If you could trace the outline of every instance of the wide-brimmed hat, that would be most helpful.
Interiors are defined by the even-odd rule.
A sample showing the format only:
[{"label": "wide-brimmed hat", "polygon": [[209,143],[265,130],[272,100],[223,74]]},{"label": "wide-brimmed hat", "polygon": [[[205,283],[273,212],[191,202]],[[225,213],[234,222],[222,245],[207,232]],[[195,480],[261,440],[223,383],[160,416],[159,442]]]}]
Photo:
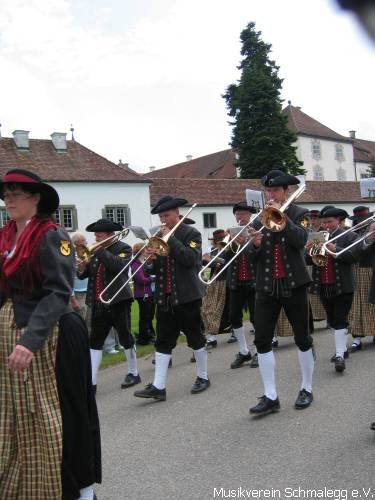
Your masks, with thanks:
[{"label": "wide-brimmed hat", "polygon": [[278,186],[286,187],[290,185],[295,185],[300,183],[300,180],[296,177],[292,175],[286,173],[280,170],[276,169],[269,171],[266,175],[262,177],[261,182],[263,186],[268,187],[280,187]]},{"label": "wide-brimmed hat", "polygon": [[319,217],[321,211],[316,209],[312,209],[314,210],[310,210],[307,215],[310,217]]},{"label": "wide-brimmed hat", "polygon": [[353,215],[349,217],[354,223],[357,223],[364,220],[372,215],[373,215],[374,211],[370,212],[370,208],[367,206],[358,206],[353,209]]},{"label": "wide-brimmed hat", "polygon": [[151,214],[157,214],[174,209],[187,204],[188,203],[186,199],[178,198],[174,198],[170,196],[164,196],[157,202],[151,211]]},{"label": "wide-brimmed hat", "polygon": [[[186,217],[183,222],[184,224],[191,225],[196,224],[196,221],[190,218]],[[181,220],[183,216],[181,215],[179,217]]]},{"label": "wide-brimmed hat", "polygon": [[257,211],[255,207],[251,206],[248,205],[246,201],[242,201],[237,203],[233,206],[233,213],[234,215],[236,211],[247,211],[251,213],[256,213]]},{"label": "wide-brimmed hat", "polygon": [[343,209],[337,208],[333,206],[326,206],[321,210],[320,214],[320,218],[331,217],[335,217],[339,218],[343,220],[348,217],[348,213]]},{"label": "wide-brimmed hat", "polygon": [[121,224],[114,222],[110,219],[106,218],[104,218],[92,223],[86,227],[86,231],[91,232],[108,232],[108,233],[116,231],[120,231],[124,228]]},{"label": "wide-brimmed hat", "polygon": [[227,236],[227,234],[225,230],[221,229],[218,229],[214,231],[212,237],[207,238],[210,240],[216,241],[221,240]]},{"label": "wide-brimmed hat", "polygon": [[59,207],[59,196],[56,190],[48,184],[44,183],[38,175],[28,170],[15,168],[7,172],[1,180],[0,183],[0,198],[4,200],[4,187],[8,184],[29,184],[35,192],[40,194],[40,200],[38,206],[38,211],[47,214],[52,214]]}]

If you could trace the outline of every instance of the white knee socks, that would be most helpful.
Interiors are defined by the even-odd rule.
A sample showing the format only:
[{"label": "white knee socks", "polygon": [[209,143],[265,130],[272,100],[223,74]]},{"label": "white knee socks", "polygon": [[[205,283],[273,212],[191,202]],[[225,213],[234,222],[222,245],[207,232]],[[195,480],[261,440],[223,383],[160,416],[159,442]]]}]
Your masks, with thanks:
[{"label": "white knee socks", "polygon": [[242,326],[242,327],[233,329],[235,337],[237,338],[239,346],[239,350],[242,355],[246,355],[250,352],[247,345],[244,331],[244,327]]},{"label": "white knee socks", "polygon": [[203,348],[196,350],[192,351],[194,352],[194,356],[196,360],[197,376],[203,379],[208,380],[207,367],[207,352],[205,348],[203,346]]},{"label": "white knee socks", "polygon": [[342,357],[343,359],[344,355],[344,352],[347,350],[346,345],[346,339],[347,329],[341,329],[337,330],[334,330],[335,336],[336,356]]},{"label": "white knee socks", "polygon": [[165,389],[166,385],[166,380],[169,363],[171,356],[170,354],[166,354],[157,352],[155,354],[155,371],[153,385],[158,389]]},{"label": "white knee socks", "polygon": [[88,486],[90,487],[87,487],[80,489],[80,495],[79,500],[93,500],[94,496],[94,493],[93,486]]},{"label": "white knee socks", "polygon": [[309,350],[304,352],[298,349],[298,357],[302,375],[302,379],[301,390],[304,389],[311,393],[312,391],[312,380],[314,368],[314,361],[312,349],[310,348]]},{"label": "white knee socks", "polygon": [[265,396],[272,400],[276,400],[277,396],[275,381],[275,358],[272,350],[270,352],[262,354],[258,353],[259,368],[264,387],[264,392]]},{"label": "white knee socks", "polygon": [[92,385],[97,385],[97,374],[101,363],[102,357],[102,350],[98,350],[90,349],[91,364],[92,370]]},{"label": "white knee socks", "polygon": [[136,376],[138,375],[137,364],[136,351],[134,345],[133,347],[129,349],[125,349],[125,357],[128,363],[128,373],[130,373]]},{"label": "white knee socks", "polygon": [[357,346],[361,344],[361,338],[359,337],[353,337],[352,344],[352,345],[356,345]]}]

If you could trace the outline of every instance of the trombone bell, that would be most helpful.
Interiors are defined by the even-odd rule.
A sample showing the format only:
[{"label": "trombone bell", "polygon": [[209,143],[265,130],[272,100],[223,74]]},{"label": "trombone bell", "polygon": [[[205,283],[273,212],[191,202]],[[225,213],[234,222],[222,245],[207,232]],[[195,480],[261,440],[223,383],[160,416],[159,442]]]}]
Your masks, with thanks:
[{"label": "trombone bell", "polygon": [[263,211],[260,219],[263,226],[264,226],[269,230],[273,232],[279,232],[285,229],[286,223],[286,219],[284,214],[278,209],[274,207],[266,207]]}]

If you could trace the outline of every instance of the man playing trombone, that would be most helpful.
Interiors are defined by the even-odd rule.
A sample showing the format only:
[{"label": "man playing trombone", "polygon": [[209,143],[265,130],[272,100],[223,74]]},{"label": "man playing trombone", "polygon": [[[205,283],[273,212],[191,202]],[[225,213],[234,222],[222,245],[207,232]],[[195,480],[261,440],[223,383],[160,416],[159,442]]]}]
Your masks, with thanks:
[{"label": "man playing trombone", "polygon": [[267,204],[261,215],[263,226],[262,230],[256,231],[253,227],[250,231],[253,236],[251,249],[257,261],[257,267],[255,313],[255,343],[258,354],[259,367],[264,387],[264,394],[259,400],[258,404],[250,409],[252,415],[263,415],[280,409],[275,382],[275,359],[272,350],[272,339],[281,308],[283,308],[293,329],[295,342],[298,347],[298,356],[302,374],[302,382],[295,406],[296,410],[307,408],[313,400],[312,387],[312,378],[314,366],[312,339],[309,333],[309,305],[307,287],[311,281],[304,259],[304,249],[307,239],[308,211],[291,203],[304,189],[303,185],[288,198],[288,186],[299,184],[300,180],[279,170],[272,170],[260,180],[265,188]]},{"label": "man playing trombone", "polygon": [[157,327],[154,382],[146,386],[144,390],[135,391],[134,396],[142,398],[166,399],[166,377],[172,351],[176,345],[181,329],[186,335],[188,346],[193,349],[196,362],[197,376],[190,392],[194,394],[206,390],[210,385],[207,372],[207,353],[205,347],[206,341],[201,329],[201,309],[203,289],[198,277],[198,273],[201,267],[202,257],[201,247],[202,242],[200,233],[192,226],[183,224],[183,217],[180,221],[178,208],[188,203],[185,199],[166,196],[158,201],[151,211],[152,214],[158,214],[162,225],[160,235],[164,242],[167,241],[167,253],[161,255],[157,250],[151,246],[146,247],[145,251],[151,263],[145,265],[146,270],[151,274],[155,275],[155,301],[157,308],[156,317]]}]

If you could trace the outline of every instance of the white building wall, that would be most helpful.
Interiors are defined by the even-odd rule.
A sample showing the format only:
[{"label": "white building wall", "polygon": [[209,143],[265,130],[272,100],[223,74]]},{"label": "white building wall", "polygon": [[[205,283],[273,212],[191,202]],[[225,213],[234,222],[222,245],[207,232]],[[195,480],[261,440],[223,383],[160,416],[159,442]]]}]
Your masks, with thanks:
[{"label": "white building wall", "polygon": [[370,169],[371,165],[370,163],[362,162],[358,162],[356,163],[357,179],[359,180],[364,177],[367,177],[368,175],[368,174],[367,170]]},{"label": "white building wall", "polygon": [[[298,159],[304,162],[303,168],[307,170],[306,180],[319,180],[314,178],[314,167],[321,167],[323,172],[324,180],[336,181],[339,180],[338,175],[338,171],[341,167],[345,172],[346,178],[341,180],[351,181],[356,180],[353,153],[353,147],[351,143],[346,143],[337,141],[313,138],[313,137],[298,136],[297,147],[297,153]],[[314,158],[312,148],[312,143],[317,140],[320,145],[321,156],[320,159]],[[336,145],[341,145],[343,152],[343,160],[336,160]]]}]

